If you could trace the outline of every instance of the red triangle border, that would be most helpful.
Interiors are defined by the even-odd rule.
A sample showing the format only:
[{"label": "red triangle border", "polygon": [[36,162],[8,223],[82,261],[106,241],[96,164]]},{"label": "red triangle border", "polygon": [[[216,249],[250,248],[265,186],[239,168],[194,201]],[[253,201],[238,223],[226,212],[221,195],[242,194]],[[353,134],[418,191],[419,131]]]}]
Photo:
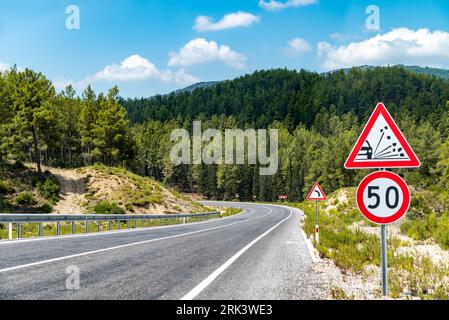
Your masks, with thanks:
[{"label": "red triangle border", "polygon": [[[421,163],[388,111],[383,103],[379,103],[365,126],[360,136],[350,154],[345,164],[345,169],[362,169],[385,168],[417,168],[421,166]],[[411,158],[408,160],[386,161],[383,160],[371,161],[359,161],[355,162],[355,159],[376,121],[381,114],[388,124],[406,153]]]},{"label": "red triangle border", "polygon": [[[318,182],[316,182],[309,193],[306,199],[309,201],[313,200],[318,201],[326,201],[327,199],[326,195]],[[321,199],[313,198],[312,196],[313,190],[314,192],[315,187],[318,187],[322,194],[324,198],[325,199]]]}]

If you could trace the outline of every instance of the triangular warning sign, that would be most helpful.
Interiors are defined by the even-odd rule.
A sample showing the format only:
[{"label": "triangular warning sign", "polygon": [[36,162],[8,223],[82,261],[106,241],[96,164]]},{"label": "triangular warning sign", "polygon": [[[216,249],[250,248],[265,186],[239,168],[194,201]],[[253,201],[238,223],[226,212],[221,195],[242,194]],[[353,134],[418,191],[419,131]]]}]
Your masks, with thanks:
[{"label": "triangular warning sign", "polygon": [[421,163],[413,151],[409,144],[384,105],[385,104],[379,103],[370,118],[345,164],[345,168],[350,169],[387,168],[415,168],[420,167]]},{"label": "triangular warning sign", "polygon": [[314,186],[312,188],[307,198],[307,200],[312,200],[323,201],[327,200],[326,196],[324,192],[318,182],[316,182]]}]

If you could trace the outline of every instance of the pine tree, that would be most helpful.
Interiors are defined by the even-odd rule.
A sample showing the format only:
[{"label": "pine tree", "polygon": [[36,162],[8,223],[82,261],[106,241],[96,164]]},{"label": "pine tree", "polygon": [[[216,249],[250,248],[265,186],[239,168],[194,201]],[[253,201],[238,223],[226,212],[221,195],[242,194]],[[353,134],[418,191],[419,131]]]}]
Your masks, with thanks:
[{"label": "pine tree", "polygon": [[90,85],[83,91],[83,98],[81,111],[80,115],[79,126],[79,130],[81,138],[81,144],[85,151],[85,159],[88,163],[92,163],[92,153],[94,146],[94,140],[95,136],[94,132],[95,124],[97,120],[98,112],[98,105],[95,94]]},{"label": "pine tree", "polygon": [[32,149],[33,159],[36,164],[39,176],[42,177],[41,160],[41,148],[44,135],[49,135],[54,128],[55,120],[55,110],[53,105],[55,94],[54,88],[50,81],[41,73],[37,73],[29,69],[25,69],[23,72],[19,72],[14,75],[16,80],[12,88],[11,96],[13,115],[11,120],[12,128],[12,134],[10,137],[14,142],[18,142],[22,145],[31,145]]},{"label": "pine tree", "polygon": [[106,100],[101,101],[98,116],[93,129],[94,136],[93,140],[96,146],[95,153],[95,158],[102,158],[105,163],[112,165],[119,163],[121,161],[131,160],[133,153],[133,140],[130,134],[129,124],[126,115],[126,110],[117,102],[118,88],[114,87],[109,92]]}]

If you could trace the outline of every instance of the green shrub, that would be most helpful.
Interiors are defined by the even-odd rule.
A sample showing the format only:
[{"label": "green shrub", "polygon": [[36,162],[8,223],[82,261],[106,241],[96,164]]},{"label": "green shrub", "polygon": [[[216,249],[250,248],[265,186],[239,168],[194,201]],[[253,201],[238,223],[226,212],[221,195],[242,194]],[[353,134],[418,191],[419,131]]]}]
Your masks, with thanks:
[{"label": "green shrub", "polygon": [[139,207],[143,207],[149,204],[150,203],[147,197],[143,197],[145,198],[141,198],[137,200],[134,200],[132,204]]},{"label": "green shrub", "polygon": [[6,194],[14,192],[14,190],[7,181],[0,180],[0,194]]},{"label": "green shrub", "polygon": [[445,249],[449,249],[449,216],[446,214],[439,218],[439,219],[435,233],[435,237],[438,243]]},{"label": "green shrub", "polygon": [[148,196],[140,198],[141,199],[135,200],[134,199],[133,204],[139,207],[142,207],[151,204],[161,204],[163,203],[163,199],[161,195],[160,194],[156,194],[154,195]]},{"label": "green shrub", "polygon": [[40,195],[46,199],[52,201],[50,202],[56,203],[59,201],[59,197],[60,187],[59,182],[53,177],[46,177],[44,181],[38,181],[37,184],[37,188]]},{"label": "green shrub", "polygon": [[0,211],[6,211],[10,209],[11,208],[11,204],[8,200],[4,199],[3,200],[0,196]]},{"label": "green shrub", "polygon": [[125,206],[126,210],[132,212],[134,212],[135,211],[134,206],[130,203],[126,203]]},{"label": "green shrub", "polygon": [[156,194],[151,196],[148,198],[149,203],[154,204],[163,204],[163,199],[161,195],[160,194]]},{"label": "green shrub", "polygon": [[97,214],[125,214],[125,211],[116,204],[115,203],[111,203],[107,201],[101,201],[95,206],[94,211]]},{"label": "green shrub", "polygon": [[415,240],[426,240],[432,238],[439,244],[444,248],[449,248],[449,217],[448,213],[438,217],[436,213],[430,213],[432,214],[425,215],[424,218],[414,219],[410,219],[403,222],[401,226],[401,231]]},{"label": "green shrub", "polygon": [[32,193],[30,192],[21,192],[15,199],[16,203],[20,205],[32,205],[36,203],[36,202]]},{"label": "green shrub", "polygon": [[53,207],[52,205],[48,203],[44,203],[40,208],[40,211],[44,213],[51,213],[53,211]]}]

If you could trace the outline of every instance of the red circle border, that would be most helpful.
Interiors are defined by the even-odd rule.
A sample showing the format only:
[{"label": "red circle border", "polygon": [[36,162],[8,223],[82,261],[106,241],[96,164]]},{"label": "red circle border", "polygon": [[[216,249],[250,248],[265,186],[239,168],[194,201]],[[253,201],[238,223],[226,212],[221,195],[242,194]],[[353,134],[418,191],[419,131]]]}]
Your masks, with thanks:
[{"label": "red circle border", "polygon": [[[365,177],[360,184],[357,190],[356,197],[356,202],[359,209],[366,219],[376,224],[382,225],[386,225],[391,224],[401,219],[409,209],[411,200],[410,191],[405,181],[398,175],[394,173],[387,171],[379,171],[371,174]],[[392,180],[398,184],[403,194],[403,201],[402,205],[395,214],[391,216],[386,218],[382,218],[374,215],[370,213],[363,202],[363,195],[364,191],[369,183],[375,180],[380,178],[384,178]]]}]

